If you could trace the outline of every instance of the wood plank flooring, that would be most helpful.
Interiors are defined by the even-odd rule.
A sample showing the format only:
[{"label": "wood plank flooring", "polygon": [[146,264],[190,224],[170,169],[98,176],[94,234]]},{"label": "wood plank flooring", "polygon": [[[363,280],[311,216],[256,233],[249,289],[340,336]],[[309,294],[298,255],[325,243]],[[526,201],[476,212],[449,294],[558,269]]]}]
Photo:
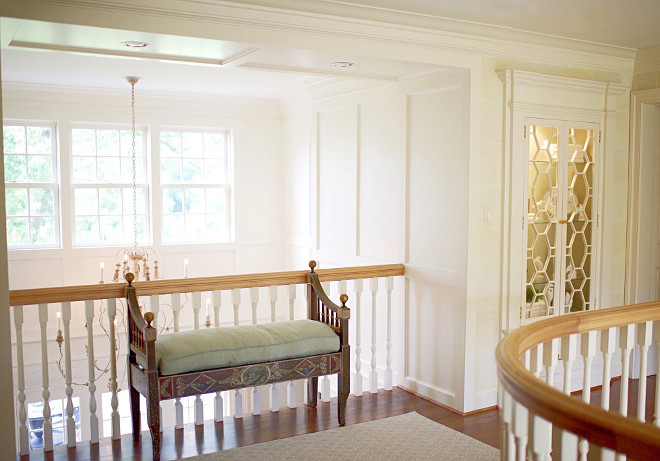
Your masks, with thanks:
[{"label": "wood plank flooring", "polygon": [[[222,424],[207,420],[203,426],[188,425],[182,430],[176,431],[171,427],[165,428],[163,433],[161,457],[163,461],[182,458],[304,434],[338,427],[336,400],[329,403],[319,402],[317,410],[301,404],[295,409],[284,409],[276,413],[268,411],[258,416],[248,415],[241,419],[231,418]],[[362,397],[349,396],[347,407],[347,425],[355,424],[403,414],[414,411],[426,417],[495,447],[499,447],[500,436],[498,411],[493,409],[466,416],[462,416],[427,400],[401,389],[395,389],[390,392],[381,390],[376,394],[364,393]],[[151,460],[151,440],[148,432],[143,432],[141,441],[134,442],[128,433],[120,440],[114,442],[104,438],[99,444],[92,445],[87,442],[80,443],[78,447],[70,449],[64,446],[58,446],[47,455],[37,449],[28,456],[22,456],[20,460],[75,460],[79,461],[96,460]]]}]

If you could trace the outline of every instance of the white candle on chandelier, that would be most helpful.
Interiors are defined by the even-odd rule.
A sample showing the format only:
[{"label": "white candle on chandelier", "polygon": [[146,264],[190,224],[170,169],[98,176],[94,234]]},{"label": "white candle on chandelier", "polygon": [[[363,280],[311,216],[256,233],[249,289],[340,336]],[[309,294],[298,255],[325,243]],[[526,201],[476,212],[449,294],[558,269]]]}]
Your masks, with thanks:
[{"label": "white candle on chandelier", "polygon": [[100,265],[100,279],[98,279],[102,282],[104,278],[104,262],[101,262]]},{"label": "white candle on chandelier", "polygon": [[61,330],[61,312],[59,311],[58,310],[57,314],[58,330]]},{"label": "white candle on chandelier", "polygon": [[188,276],[188,258],[184,259],[184,278],[187,278]]},{"label": "white candle on chandelier", "polygon": [[211,300],[208,298],[207,297],[206,308],[206,320],[209,321],[210,321],[210,314],[209,312]]}]

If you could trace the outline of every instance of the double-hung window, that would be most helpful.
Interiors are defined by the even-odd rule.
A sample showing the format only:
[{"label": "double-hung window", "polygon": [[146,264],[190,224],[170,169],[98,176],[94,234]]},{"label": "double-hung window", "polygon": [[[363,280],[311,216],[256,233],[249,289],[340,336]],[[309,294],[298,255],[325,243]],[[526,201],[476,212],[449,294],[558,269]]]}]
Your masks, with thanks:
[{"label": "double-hung window", "polygon": [[230,172],[230,158],[228,146],[229,131],[190,131],[168,130],[160,132],[160,179],[162,190],[162,242],[167,243],[225,242],[230,240],[230,217],[229,209],[231,189]]},{"label": "double-hung window", "polygon": [[55,124],[49,125],[41,123],[14,123],[8,120],[3,127],[6,213],[7,217],[7,243],[9,249],[32,248],[52,248],[60,246],[59,204],[59,189],[57,169],[57,149]]},{"label": "double-hung window", "polygon": [[134,220],[132,138],[130,129],[98,127],[73,127],[71,134],[73,202],[73,224],[74,246],[105,245],[117,245],[133,243],[135,226],[137,230],[138,243],[143,244],[148,243],[148,221],[147,206],[148,188],[146,180],[146,160],[143,130],[136,131],[135,145],[136,151],[136,163],[135,167],[137,220]]}]

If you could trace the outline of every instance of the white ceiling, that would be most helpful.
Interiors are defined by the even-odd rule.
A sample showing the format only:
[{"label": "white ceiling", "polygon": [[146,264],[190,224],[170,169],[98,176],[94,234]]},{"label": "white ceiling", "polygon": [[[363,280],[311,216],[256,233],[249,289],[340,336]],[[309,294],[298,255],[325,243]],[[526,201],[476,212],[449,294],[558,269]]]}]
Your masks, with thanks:
[{"label": "white ceiling", "polygon": [[[370,8],[404,12],[427,16],[494,25],[513,29],[598,43],[637,49],[651,46],[660,45],[660,0],[345,0],[306,0],[302,3],[309,9],[316,5],[350,5]],[[249,3],[274,3],[267,0],[253,0]]]},{"label": "white ceiling", "polygon": [[[142,76],[139,86],[142,90],[230,95],[281,99],[305,96],[309,89],[346,85],[356,82],[376,84],[442,69],[438,66],[325,52],[276,48],[224,41],[143,33],[15,19],[1,18],[2,81],[108,88],[127,88],[124,75]],[[413,17],[439,18],[488,24],[500,27],[624,47],[637,48],[660,44],[660,0],[384,0],[287,0],[286,7],[313,12],[333,12],[341,16],[360,13],[367,18],[378,13],[404,12]],[[152,45],[140,51],[123,47],[120,42],[126,40],[147,41]],[[277,6],[280,0],[242,0],[256,5]],[[337,60],[355,62],[353,67],[341,70],[330,65]],[[398,13],[387,17],[395,21]]]}]

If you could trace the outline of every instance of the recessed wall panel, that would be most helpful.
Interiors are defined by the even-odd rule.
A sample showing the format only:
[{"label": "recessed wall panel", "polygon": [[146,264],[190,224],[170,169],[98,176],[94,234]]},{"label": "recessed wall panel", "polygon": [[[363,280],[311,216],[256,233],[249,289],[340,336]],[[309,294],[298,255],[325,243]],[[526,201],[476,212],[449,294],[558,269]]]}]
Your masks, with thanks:
[{"label": "recessed wall panel", "polygon": [[318,118],[318,225],[319,249],[338,258],[342,256],[353,256],[355,252],[356,172],[357,138],[357,111],[355,105],[331,111],[319,113]]}]

